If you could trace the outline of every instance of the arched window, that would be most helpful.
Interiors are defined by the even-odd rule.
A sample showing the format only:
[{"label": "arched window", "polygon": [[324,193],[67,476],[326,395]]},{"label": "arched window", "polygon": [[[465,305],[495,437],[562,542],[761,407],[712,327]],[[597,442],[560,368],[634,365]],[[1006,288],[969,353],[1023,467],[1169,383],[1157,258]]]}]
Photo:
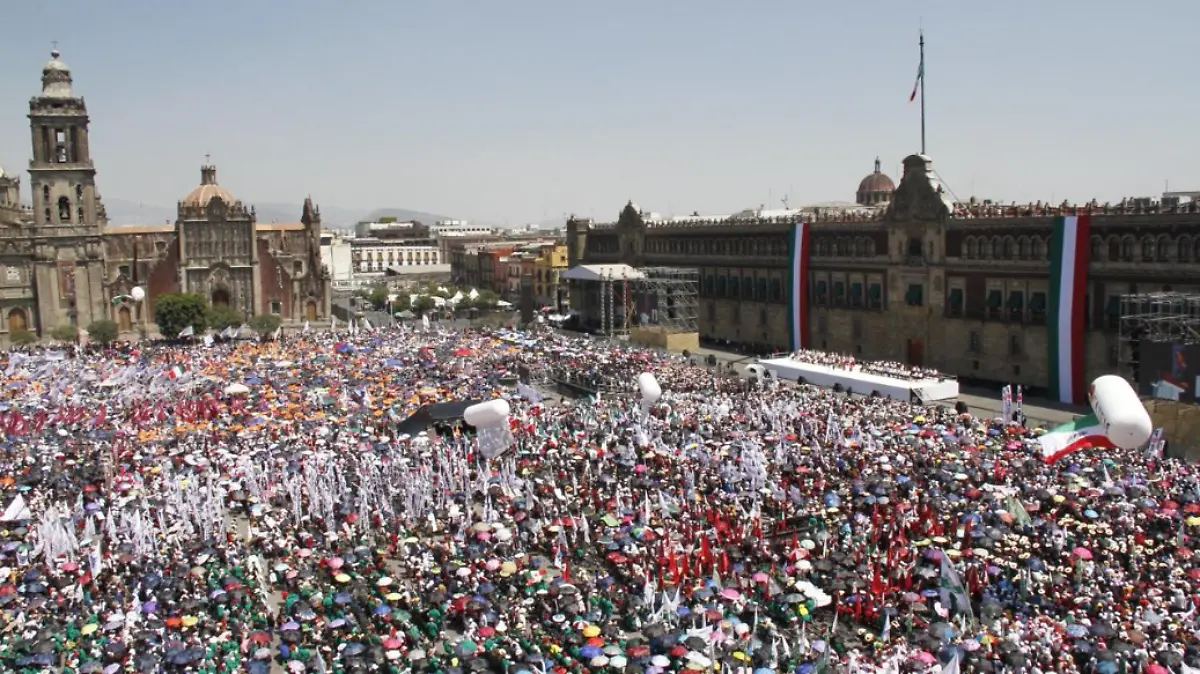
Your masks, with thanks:
[{"label": "arched window", "polygon": [[1109,238],[1107,242],[1108,251],[1108,255],[1107,257],[1108,261],[1118,261],[1120,258],[1120,242],[1116,236]]},{"label": "arched window", "polygon": [[[1034,249],[1035,259],[1042,260],[1048,259],[1048,249],[1047,240],[1043,237],[1034,237]],[[1099,239],[1095,240],[1099,243]]]},{"label": "arched window", "polygon": [[49,185],[43,185],[42,194],[43,198],[45,202],[49,202],[51,198],[51,191]]},{"label": "arched window", "polygon": [[67,224],[71,222],[71,203],[69,198],[64,196],[58,199],[58,216],[60,224]]},{"label": "arched window", "polygon": [[1004,248],[1002,239],[998,236],[991,238],[991,243],[992,257],[995,259],[1005,259],[1004,254]]},{"label": "arched window", "polygon": [[1022,236],[1019,241],[1019,254],[1021,260],[1028,260],[1032,258],[1033,252],[1032,241],[1027,237]]},{"label": "arched window", "polygon": [[1173,248],[1171,239],[1165,235],[1160,235],[1157,240],[1156,245],[1157,250],[1156,253],[1158,262],[1166,262],[1171,260],[1175,257],[1173,253]]},{"label": "arched window", "polygon": [[[1098,236],[1092,236],[1090,241],[1091,257],[1092,261],[1100,261],[1104,256],[1104,244],[1102,238]],[[1040,245],[1040,237],[1038,240]]]},{"label": "arched window", "polygon": [[1004,240],[1004,259],[1009,260],[1016,259],[1016,241],[1011,237],[1006,237]]},{"label": "arched window", "polygon": [[984,259],[990,259],[992,256],[992,244],[990,239],[983,238],[979,240],[979,258]]},{"label": "arched window", "polygon": [[1178,261],[1182,263],[1188,263],[1192,261],[1192,242],[1190,237],[1184,235],[1179,238],[1177,246]]},{"label": "arched window", "polygon": [[1121,242],[1121,261],[1132,262],[1134,258],[1135,240],[1132,236],[1125,236]]},{"label": "arched window", "polygon": [[1154,261],[1155,259],[1156,248],[1154,238],[1147,236],[1142,239],[1141,252],[1143,261]]}]

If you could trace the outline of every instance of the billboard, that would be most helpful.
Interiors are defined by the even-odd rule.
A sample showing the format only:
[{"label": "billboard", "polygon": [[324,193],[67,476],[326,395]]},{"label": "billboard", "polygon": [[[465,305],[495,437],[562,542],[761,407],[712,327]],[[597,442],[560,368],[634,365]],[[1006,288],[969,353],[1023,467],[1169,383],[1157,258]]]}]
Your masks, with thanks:
[{"label": "billboard", "polygon": [[1178,344],[1167,342],[1156,342],[1142,339],[1140,343],[1138,388],[1140,395],[1181,402],[1198,403],[1197,392],[1200,387],[1200,344]]}]

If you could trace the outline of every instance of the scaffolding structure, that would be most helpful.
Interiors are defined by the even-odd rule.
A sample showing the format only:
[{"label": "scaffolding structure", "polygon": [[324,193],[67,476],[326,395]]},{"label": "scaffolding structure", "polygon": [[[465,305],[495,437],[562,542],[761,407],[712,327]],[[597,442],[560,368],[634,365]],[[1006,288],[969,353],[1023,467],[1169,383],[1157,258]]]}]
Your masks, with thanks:
[{"label": "scaffolding structure", "polygon": [[1152,342],[1187,345],[1200,343],[1200,294],[1177,292],[1156,292],[1139,294],[1127,294],[1120,296],[1118,342],[1120,375],[1133,383],[1136,389],[1140,368],[1141,344]]},{"label": "scaffolding structure", "polygon": [[660,267],[648,267],[639,269],[643,277],[633,282],[633,296],[636,300],[627,310],[638,314],[630,314],[626,323],[645,326],[655,326],[668,333],[689,333],[698,331],[700,274],[698,268]]},{"label": "scaffolding structure", "polygon": [[600,283],[600,310],[601,332],[606,337],[618,337],[627,336],[631,323],[630,319],[633,303],[630,296],[632,280],[625,274],[616,275],[609,271],[601,276]]}]

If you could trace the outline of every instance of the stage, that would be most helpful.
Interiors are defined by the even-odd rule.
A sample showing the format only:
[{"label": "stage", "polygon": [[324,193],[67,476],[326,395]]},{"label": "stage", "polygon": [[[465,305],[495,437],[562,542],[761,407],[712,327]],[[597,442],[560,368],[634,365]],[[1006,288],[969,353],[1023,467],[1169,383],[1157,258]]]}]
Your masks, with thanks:
[{"label": "stage", "polygon": [[911,400],[913,391],[917,391],[923,401],[930,402],[956,399],[959,394],[959,385],[955,379],[911,381],[862,372],[804,363],[787,358],[775,358],[758,361],[768,371],[773,371],[778,378],[794,381],[803,378],[808,384],[831,389],[836,383],[859,394],[868,395],[874,390],[884,397],[901,400]]}]

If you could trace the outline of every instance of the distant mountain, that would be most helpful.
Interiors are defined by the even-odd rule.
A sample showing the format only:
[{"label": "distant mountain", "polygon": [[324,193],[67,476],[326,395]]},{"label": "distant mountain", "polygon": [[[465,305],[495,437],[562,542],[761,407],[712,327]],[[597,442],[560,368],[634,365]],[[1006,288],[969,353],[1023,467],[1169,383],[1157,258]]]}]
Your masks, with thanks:
[{"label": "distant mountain", "polygon": [[[439,220],[453,219],[444,216],[406,209],[388,208],[372,210],[343,208],[318,204],[325,228],[351,229],[355,223],[389,217],[395,218],[399,221],[418,220],[426,224],[432,224]],[[176,208],[109,197],[103,199],[108,215],[109,223],[113,225],[157,225],[173,223],[176,218]],[[299,222],[303,209],[303,204],[269,203],[249,202],[255,206],[259,223],[274,223]]]},{"label": "distant mountain", "polygon": [[396,208],[384,208],[371,211],[354,221],[378,221],[383,218],[394,218],[401,223],[415,220],[427,225],[433,224],[438,221],[455,219],[451,217],[412,210]]}]

